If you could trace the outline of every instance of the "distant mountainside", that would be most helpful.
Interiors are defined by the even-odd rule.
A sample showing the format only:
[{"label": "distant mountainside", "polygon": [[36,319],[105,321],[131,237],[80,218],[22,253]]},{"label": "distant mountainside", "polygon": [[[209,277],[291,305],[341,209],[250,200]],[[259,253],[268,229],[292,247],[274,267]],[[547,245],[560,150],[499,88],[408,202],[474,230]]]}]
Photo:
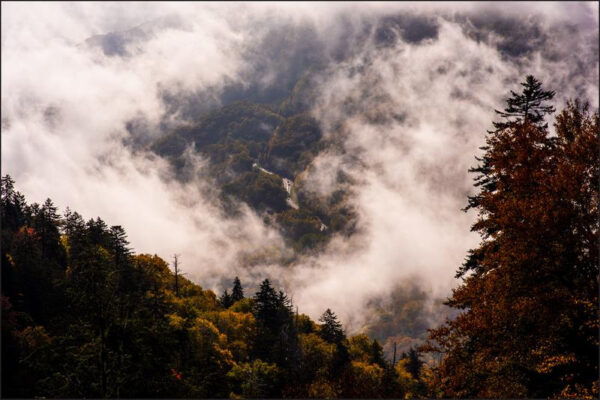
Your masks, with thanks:
[{"label": "distant mountainside", "polygon": [[[277,227],[297,256],[269,254],[270,260],[284,266],[294,262],[298,255],[318,251],[336,234],[350,236],[355,232],[356,214],[348,200],[350,196],[344,177],[338,177],[338,185],[326,199],[307,187],[305,177],[314,158],[322,151],[336,149],[339,145],[336,131],[325,137],[321,128],[308,111],[315,100],[315,84],[309,68],[300,78],[287,97],[278,103],[270,104],[247,100],[234,102],[197,116],[194,121],[176,129],[149,145],[151,151],[167,159],[175,171],[176,178],[186,182],[198,173],[209,176],[217,185],[222,205],[226,213],[235,214],[240,200],[265,217],[265,221]],[[448,314],[448,309],[440,300],[430,303],[429,295],[422,290],[417,282],[407,282],[397,288],[388,302],[375,298],[370,306],[373,312],[361,331],[380,341],[387,358],[392,359],[395,347],[399,354],[423,342],[431,325],[440,323]],[[248,266],[264,260],[264,254],[252,254],[243,261]],[[194,154],[208,161],[200,172],[195,168],[197,161]]]},{"label": "distant mountainside", "polygon": [[343,191],[338,191],[333,199],[321,199],[304,187],[301,177],[317,154],[333,144],[324,137],[320,125],[307,111],[310,103],[314,98],[314,91],[310,82],[310,69],[303,75],[286,98],[278,104],[263,104],[251,101],[238,101],[213,110],[176,129],[152,143],[149,148],[155,153],[168,160],[174,169],[178,179],[185,181],[191,179],[196,170],[191,164],[189,155],[198,155],[209,161],[202,172],[212,178],[220,190],[223,207],[230,212],[235,212],[237,202],[232,200],[241,200],[258,212],[263,214],[279,228],[292,247],[300,252],[316,249],[326,243],[334,232],[351,233],[354,219],[352,210],[346,202],[347,197]]}]

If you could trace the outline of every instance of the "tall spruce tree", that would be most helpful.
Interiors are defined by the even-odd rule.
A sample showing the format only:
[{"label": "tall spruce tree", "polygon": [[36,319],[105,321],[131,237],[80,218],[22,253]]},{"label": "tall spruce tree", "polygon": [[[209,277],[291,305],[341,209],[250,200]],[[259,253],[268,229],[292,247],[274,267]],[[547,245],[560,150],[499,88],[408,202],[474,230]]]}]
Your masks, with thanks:
[{"label": "tall spruce tree", "polygon": [[219,298],[219,302],[223,308],[230,308],[233,303],[232,298],[227,289],[225,289],[221,296]]},{"label": "tall spruce tree", "polygon": [[321,316],[318,321],[322,322],[320,332],[320,336],[326,341],[332,343],[340,343],[345,337],[342,327],[342,325],[338,320],[336,314],[329,309],[327,309]]},{"label": "tall spruce tree", "polygon": [[239,277],[236,276],[233,282],[233,287],[231,297],[232,302],[234,303],[244,298],[244,294],[242,286]]},{"label": "tall spruce tree", "polygon": [[409,352],[403,358],[407,359],[406,370],[412,375],[414,379],[419,379],[422,367],[424,363],[420,358],[418,351],[413,347],[409,349]]},{"label": "tall spruce tree", "polygon": [[478,207],[483,196],[487,193],[492,193],[497,189],[498,177],[492,169],[490,156],[493,143],[500,133],[507,129],[516,127],[526,122],[535,126],[545,133],[547,129],[547,124],[544,120],[545,116],[554,112],[554,106],[544,103],[553,99],[555,91],[542,90],[541,83],[530,74],[521,85],[525,89],[519,94],[511,90],[511,96],[506,101],[507,105],[504,111],[494,110],[503,120],[493,122],[494,130],[488,132],[485,145],[479,148],[485,152],[482,158],[475,157],[479,164],[475,167],[469,169],[470,173],[476,174],[474,186],[481,189],[478,194],[468,197],[468,204],[465,210]]},{"label": "tall spruce tree", "polygon": [[502,130],[515,124],[521,122],[528,122],[544,129],[547,129],[547,124],[544,120],[545,115],[555,113],[555,108],[551,105],[545,103],[551,101],[555,95],[554,91],[543,90],[541,82],[531,75],[527,75],[525,82],[520,83],[524,90],[519,94],[511,90],[511,96],[506,100],[507,106],[503,111],[496,110],[494,111],[506,120],[492,123],[497,131]]}]

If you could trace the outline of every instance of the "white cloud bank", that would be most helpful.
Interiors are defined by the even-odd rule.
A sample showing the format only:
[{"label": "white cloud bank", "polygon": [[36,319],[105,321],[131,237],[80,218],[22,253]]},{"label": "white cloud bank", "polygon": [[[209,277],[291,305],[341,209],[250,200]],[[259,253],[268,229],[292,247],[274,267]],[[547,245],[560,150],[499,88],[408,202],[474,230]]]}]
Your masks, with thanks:
[{"label": "white cloud bank", "polygon": [[[436,295],[444,295],[454,283],[454,272],[478,238],[468,231],[474,215],[461,213],[472,185],[469,169],[502,100],[526,73],[533,73],[558,93],[559,108],[567,97],[584,94],[598,107],[598,3],[527,3],[506,5],[493,3],[256,4],[132,3],[2,3],[2,174],[10,174],[30,202],[52,198],[61,209],[68,206],[89,218],[99,215],[109,223],[123,225],[136,252],[155,252],[167,259],[174,253],[182,254],[183,269],[207,287],[217,287],[224,276],[254,279],[270,276],[287,286],[301,310],[317,317],[328,306],[338,312],[344,321],[360,327],[367,301],[376,296],[385,296],[400,280],[420,275]],[[312,111],[329,135],[341,134],[335,127],[341,123],[344,139],[343,152],[322,154],[315,160],[309,181],[323,193],[331,189],[339,168],[357,180],[352,201],[359,215],[359,232],[350,239],[334,238],[326,251],[291,268],[260,264],[248,270],[237,269],[239,256],[266,248],[284,248],[280,236],[248,208],[238,219],[225,218],[216,206],[211,182],[196,180],[185,185],[173,180],[164,161],[141,152],[135,153],[123,145],[128,120],[144,118],[148,135],[157,135],[159,122],[167,115],[160,90],[185,93],[209,89],[218,92],[226,80],[245,84],[252,67],[247,57],[257,43],[269,43],[270,26],[308,26],[329,57],[345,43],[360,43],[345,59],[317,73],[321,80],[319,100]],[[399,39],[382,47],[377,41],[372,21],[396,15],[419,15],[435,22],[436,34],[415,42]],[[493,19],[499,15],[516,20],[525,27],[536,25],[541,32],[534,50],[508,56],[501,51],[502,31],[482,22],[476,29],[469,19]],[[87,38],[113,31],[126,31],[137,26],[131,41],[122,43],[123,56],[106,56],[99,47],[85,45]],[[481,38],[471,33],[478,29],[490,34]]]}]

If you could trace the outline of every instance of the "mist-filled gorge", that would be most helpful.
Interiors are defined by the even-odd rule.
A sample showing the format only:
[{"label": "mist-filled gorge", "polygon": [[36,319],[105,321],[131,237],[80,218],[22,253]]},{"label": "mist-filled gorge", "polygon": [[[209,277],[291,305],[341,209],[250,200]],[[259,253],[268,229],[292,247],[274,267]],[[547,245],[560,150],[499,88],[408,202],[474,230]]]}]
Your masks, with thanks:
[{"label": "mist-filled gorge", "polygon": [[598,398],[598,82],[598,4],[590,2],[490,3],[2,3],[2,8],[1,168],[2,179],[2,395],[6,397],[157,397],[306,398],[561,397]]}]

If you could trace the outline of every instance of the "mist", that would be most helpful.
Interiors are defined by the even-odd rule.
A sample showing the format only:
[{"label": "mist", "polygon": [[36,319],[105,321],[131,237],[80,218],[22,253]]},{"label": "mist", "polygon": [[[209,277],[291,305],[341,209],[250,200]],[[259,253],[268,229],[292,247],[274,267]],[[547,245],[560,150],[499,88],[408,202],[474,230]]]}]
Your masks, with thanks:
[{"label": "mist", "polygon": [[[181,267],[190,279],[219,292],[237,274],[250,290],[268,276],[288,291],[301,312],[317,318],[327,307],[334,310],[351,331],[368,321],[370,301],[387,297],[403,282],[416,280],[434,298],[446,296],[456,284],[454,274],[470,248],[480,239],[469,231],[475,215],[461,211],[473,190],[469,167],[474,166],[486,133],[510,90],[516,90],[526,74],[533,74],[557,94],[554,104],[559,111],[569,98],[582,97],[598,108],[598,3],[577,3],[432,3],[204,4],[192,3],[2,3],[2,174],[10,174],[29,201],[43,202],[49,196],[62,211],[68,206],[88,219],[100,216],[109,224],[123,226],[136,253],[155,253],[167,260],[180,253]],[[303,178],[307,189],[327,197],[340,185],[349,185],[350,203],[358,215],[355,235],[334,237],[324,250],[283,266],[278,262],[291,254],[278,231],[264,222],[262,217],[242,203],[240,215],[229,216],[219,206],[215,183],[200,173],[185,183],[178,181],[166,161],[148,151],[145,145],[211,109],[250,96],[266,102],[288,92],[307,67],[313,66],[316,91],[310,110],[336,148],[319,153]],[[187,164],[200,170],[207,161],[190,150]],[[353,184],[338,181],[340,172],[350,177]]]}]

